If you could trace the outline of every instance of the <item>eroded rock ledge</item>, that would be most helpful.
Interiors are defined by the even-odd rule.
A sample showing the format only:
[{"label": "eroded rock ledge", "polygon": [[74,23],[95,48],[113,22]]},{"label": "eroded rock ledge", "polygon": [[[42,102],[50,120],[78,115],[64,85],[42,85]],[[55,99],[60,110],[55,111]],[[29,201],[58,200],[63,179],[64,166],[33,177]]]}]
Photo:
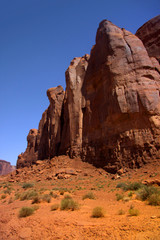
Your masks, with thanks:
[{"label": "eroded rock ledge", "polygon": [[[67,154],[71,157],[79,156],[84,160],[113,173],[123,167],[139,167],[155,158],[159,158],[160,150],[160,99],[159,95],[160,85],[160,68],[157,55],[151,54],[149,49],[137,36],[141,36],[142,39],[144,27],[140,28],[135,35],[124,29],[120,29],[109,21],[105,20],[100,23],[96,37],[96,43],[92,48],[90,56],[86,55],[78,58],[74,58],[66,72],[66,91],[64,92],[62,87],[52,88],[47,91],[50,104],[47,110],[43,113],[42,118],[39,124],[39,130],[31,129],[27,138],[28,144],[26,151],[22,154],[18,156],[17,165],[18,168],[31,165],[39,159],[49,159],[55,156],[63,154]],[[160,17],[149,21],[149,25],[156,23],[156,28],[152,27],[150,31],[152,36],[157,29],[157,23],[160,30]]]}]

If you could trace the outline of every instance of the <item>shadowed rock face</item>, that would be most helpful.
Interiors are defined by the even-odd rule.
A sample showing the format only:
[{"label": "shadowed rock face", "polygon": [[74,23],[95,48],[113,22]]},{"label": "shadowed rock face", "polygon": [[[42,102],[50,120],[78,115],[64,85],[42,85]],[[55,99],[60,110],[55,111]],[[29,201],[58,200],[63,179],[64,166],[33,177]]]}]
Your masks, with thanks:
[{"label": "shadowed rock face", "polygon": [[5,175],[15,170],[15,166],[11,166],[13,165],[9,164],[11,163],[4,160],[1,160],[0,158],[0,175]]},{"label": "shadowed rock face", "polygon": [[156,57],[160,64],[160,15],[159,15],[154,18],[153,18],[147,22],[141,27],[137,30],[136,35],[137,36],[141,39],[150,57]]},{"label": "shadowed rock face", "polygon": [[[68,154],[72,157],[77,156],[81,156],[84,161],[90,162],[99,167],[102,167],[111,172],[115,172],[122,167],[140,167],[141,165],[159,157],[160,149],[159,137],[160,135],[160,107],[159,90],[160,86],[159,63],[154,57],[150,58],[146,49],[140,39],[125,29],[121,29],[105,19],[100,23],[96,37],[96,44],[92,48],[90,58],[88,54],[81,58],[74,58],[66,72],[66,91],[64,95],[62,87],[49,89],[47,94],[50,101],[50,106],[43,114],[38,131],[28,135],[28,146],[25,153],[22,155],[24,164],[26,162],[26,152],[29,151],[29,157],[33,163],[32,155],[36,159],[41,159],[50,158],[56,155],[63,154]],[[21,161],[18,160],[17,165]]]}]

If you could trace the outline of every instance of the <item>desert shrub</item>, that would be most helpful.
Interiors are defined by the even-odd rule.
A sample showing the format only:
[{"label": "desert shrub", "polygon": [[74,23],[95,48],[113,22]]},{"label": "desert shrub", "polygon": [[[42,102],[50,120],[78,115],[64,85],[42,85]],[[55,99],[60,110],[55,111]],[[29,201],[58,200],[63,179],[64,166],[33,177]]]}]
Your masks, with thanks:
[{"label": "desert shrub", "polygon": [[144,185],[142,183],[138,182],[132,182],[134,183],[129,183],[127,187],[128,189],[126,190],[130,190],[135,191],[143,187]]},{"label": "desert shrub", "polygon": [[69,194],[65,194],[64,197],[64,199],[72,199],[71,195]]},{"label": "desert shrub", "polygon": [[149,205],[156,206],[160,206],[160,194],[156,193],[152,194],[150,197],[149,195],[148,201]]},{"label": "desert shrub", "polygon": [[139,210],[134,208],[130,208],[129,210],[129,214],[132,216],[138,216],[139,214]]},{"label": "desert shrub", "polygon": [[116,200],[118,201],[123,199],[124,197],[122,194],[116,193]]},{"label": "desert shrub", "polygon": [[5,195],[6,194],[9,194],[10,195],[12,191],[10,187],[8,187],[3,191]]},{"label": "desert shrub", "polygon": [[82,198],[83,200],[86,199],[95,199],[95,195],[91,192],[89,192],[85,194]]},{"label": "desert shrub", "polygon": [[125,213],[126,212],[122,209],[121,208],[118,212],[118,215],[124,215]]},{"label": "desert shrub", "polygon": [[137,198],[143,201],[147,200],[148,199],[149,199],[152,194],[158,194],[158,192],[157,188],[156,188],[152,186],[146,186],[144,185],[141,189],[140,188],[138,192],[137,190],[136,196],[137,194]]},{"label": "desert shrub", "polygon": [[120,183],[118,183],[116,187],[116,188],[120,188],[124,190],[125,191],[129,190],[128,189],[127,187],[128,185],[126,183],[122,182]]},{"label": "desert shrub", "polygon": [[23,183],[22,188],[26,189],[31,188],[35,185],[32,183]]},{"label": "desert shrub", "polygon": [[16,192],[14,196],[15,201],[16,200],[20,198],[21,194],[22,193]]},{"label": "desert shrub", "polygon": [[47,194],[45,194],[42,196],[42,200],[48,203],[52,202],[51,201],[51,195]]},{"label": "desert shrub", "polygon": [[61,200],[61,202],[60,209],[63,210],[72,210],[73,211],[79,208],[79,206],[77,202],[72,199],[67,199],[69,198],[65,199],[65,198]]},{"label": "desert shrub", "polygon": [[27,189],[27,188],[31,188],[35,185],[32,183],[28,183],[30,182],[26,183],[28,182],[24,183],[23,182],[22,188]]},{"label": "desert shrub", "polygon": [[51,211],[54,211],[58,209],[59,208],[59,204],[53,204],[51,207]]},{"label": "desert shrub", "polygon": [[19,216],[20,218],[29,216],[33,214],[34,213],[34,209],[29,207],[22,207],[19,212]]},{"label": "desert shrub", "polygon": [[133,192],[131,190],[128,194],[128,197],[132,197],[133,196]]},{"label": "desert shrub", "polygon": [[34,198],[34,197],[38,195],[38,193],[34,190],[30,190],[26,191],[20,195],[20,199],[21,201],[26,200],[30,200]]},{"label": "desert shrub", "polygon": [[4,183],[3,188],[9,188],[11,185],[11,183]]},{"label": "desert shrub", "polygon": [[32,204],[36,204],[41,202],[40,196],[38,195],[37,195],[33,197]]},{"label": "desert shrub", "polygon": [[5,199],[7,196],[4,194],[2,194],[1,197],[1,199]]},{"label": "desert shrub", "polygon": [[54,198],[58,198],[58,194],[53,192],[54,191],[50,191],[49,195]]},{"label": "desert shrub", "polygon": [[143,184],[139,182],[135,182],[129,183],[128,184],[123,182],[119,183],[118,183],[116,187],[116,188],[120,188],[125,191],[132,190],[130,191],[135,191],[141,188],[142,188]]},{"label": "desert shrub", "polygon": [[104,211],[102,207],[98,206],[93,209],[91,217],[95,218],[99,218],[104,217]]},{"label": "desert shrub", "polygon": [[39,209],[39,205],[35,204],[32,208],[35,210],[38,210]]}]

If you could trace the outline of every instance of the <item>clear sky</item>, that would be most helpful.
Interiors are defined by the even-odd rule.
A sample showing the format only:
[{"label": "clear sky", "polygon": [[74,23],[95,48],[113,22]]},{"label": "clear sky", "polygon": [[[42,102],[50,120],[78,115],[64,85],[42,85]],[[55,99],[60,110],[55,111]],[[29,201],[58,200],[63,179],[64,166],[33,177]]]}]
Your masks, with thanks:
[{"label": "clear sky", "polygon": [[48,106],[49,102],[46,95],[46,89],[62,85],[65,89],[65,71],[74,57],[78,57],[90,52],[92,46],[95,42],[96,31],[101,20],[108,19],[120,27],[125,28],[133,33],[148,20],[160,14],[160,4],[159,0],[134,0],[132,1],[126,0],[38,0],[0,0],[0,159],[9,161],[15,165],[17,157],[20,153],[25,151],[27,144],[26,138],[31,128],[37,128],[43,112]]}]

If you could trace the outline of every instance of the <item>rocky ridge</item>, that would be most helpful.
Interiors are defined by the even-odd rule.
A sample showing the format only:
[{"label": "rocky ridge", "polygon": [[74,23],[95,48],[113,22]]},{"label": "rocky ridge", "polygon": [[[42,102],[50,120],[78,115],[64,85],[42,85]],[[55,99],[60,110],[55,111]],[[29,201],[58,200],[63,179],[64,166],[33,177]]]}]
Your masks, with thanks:
[{"label": "rocky ridge", "polygon": [[15,170],[15,166],[11,166],[13,165],[9,164],[11,163],[4,160],[1,160],[0,158],[0,175],[5,175]]},{"label": "rocky ridge", "polygon": [[[83,160],[91,163],[98,167],[102,167],[108,171],[114,173],[124,167],[134,168],[150,162],[154,159],[159,158],[160,148],[159,138],[160,134],[160,103],[159,99],[160,81],[160,68],[157,55],[152,54],[146,43],[142,38],[145,26],[151,26],[147,32],[149,40],[150,34],[158,39],[157,30],[160,25],[160,20],[159,16],[147,23],[139,29],[135,35],[125,29],[121,29],[113,24],[109,21],[105,20],[100,23],[97,32],[96,39],[96,43],[92,48],[90,56],[86,55],[80,58],[74,58],[66,72],[66,91],[64,92],[62,87],[52,88],[47,91],[50,104],[47,110],[43,113],[38,130],[31,129],[27,138],[28,144],[26,151],[18,156],[17,165],[18,168],[31,165],[38,160],[48,159],[63,154],[67,154],[71,157],[75,157],[80,156]],[[154,45],[159,50],[158,40],[154,39]]]}]

